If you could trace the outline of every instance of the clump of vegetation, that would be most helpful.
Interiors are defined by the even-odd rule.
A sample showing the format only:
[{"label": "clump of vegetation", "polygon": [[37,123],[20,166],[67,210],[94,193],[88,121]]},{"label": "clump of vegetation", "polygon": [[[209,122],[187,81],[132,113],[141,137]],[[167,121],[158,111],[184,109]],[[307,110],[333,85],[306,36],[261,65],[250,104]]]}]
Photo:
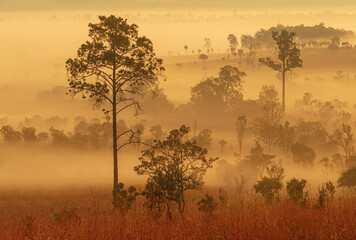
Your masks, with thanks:
[{"label": "clump of vegetation", "polygon": [[115,208],[119,209],[122,213],[126,212],[127,211],[131,208],[132,204],[136,198],[139,194],[134,186],[130,186],[126,191],[124,188],[124,184],[122,183],[118,183],[120,184],[116,185],[113,191],[115,191],[116,197],[117,195],[117,201],[114,201],[113,203]]},{"label": "clump of vegetation", "polygon": [[317,205],[317,207],[323,208],[328,202],[334,198],[335,190],[336,192],[333,182],[329,181],[327,182],[322,184],[318,191],[319,191],[319,195]]},{"label": "clump of vegetation", "polygon": [[220,204],[225,206],[227,203],[227,195],[226,190],[225,192],[223,188],[219,188],[219,196]]},{"label": "clump of vegetation", "polygon": [[316,156],[315,151],[311,148],[301,143],[298,142],[292,145],[291,146],[291,151],[293,155],[293,161],[296,163],[306,167],[312,165],[314,160]]},{"label": "clump of vegetation", "polygon": [[342,173],[338,180],[338,187],[347,187],[352,189],[352,188],[356,190],[356,167],[353,167]]},{"label": "clump of vegetation", "polygon": [[[354,32],[341,29],[336,29],[332,27],[326,27],[324,23],[322,23],[312,26],[306,26],[302,24],[294,26],[286,26],[280,24],[274,27],[267,29],[262,29],[256,32],[254,36],[248,35],[241,35],[241,46],[248,49],[251,45],[257,48],[269,47],[273,45],[273,40],[271,36],[274,31],[280,31],[284,29],[290,32],[295,32],[298,36],[299,42],[308,41],[308,47],[321,47],[325,45],[324,39],[332,38],[337,37],[340,42],[340,37],[348,37],[356,35]],[[301,46],[306,47],[305,43]]]},{"label": "clump of vegetation", "polygon": [[[179,212],[182,214],[185,208],[185,199],[184,195],[185,191],[200,188],[203,184],[203,178],[208,168],[211,168],[213,163],[218,159],[216,158],[208,158],[206,149],[199,146],[195,141],[183,140],[190,131],[189,128],[183,125],[178,129],[172,130],[166,140],[155,140],[154,144],[149,149],[142,151],[142,155],[139,159],[141,164],[134,168],[138,175],[148,175],[148,183],[150,188],[154,188],[155,196],[163,197],[165,201],[168,215],[171,216],[171,203],[174,202],[178,205]],[[156,203],[161,203],[161,201],[157,202],[155,199]]]},{"label": "clump of vegetation", "polygon": [[307,183],[308,182],[304,179],[299,180],[294,178],[291,179],[291,180],[287,182],[286,189],[289,196],[291,200],[295,203],[301,204],[303,205],[306,203],[308,192],[305,191],[305,187]]},{"label": "clump of vegetation", "polygon": [[205,197],[203,197],[199,200],[197,204],[198,206],[198,210],[204,212],[212,213],[216,208],[218,204],[217,202],[212,195],[206,194]]},{"label": "clump of vegetation", "polygon": [[22,219],[21,230],[22,235],[21,233],[23,239],[34,239],[36,231],[35,217],[34,219],[34,217],[30,215],[27,215]]},{"label": "clump of vegetation", "polygon": [[56,223],[67,224],[72,224],[80,222],[81,220],[79,213],[79,209],[77,207],[71,208],[65,206],[62,210],[54,212],[53,214],[54,220]]},{"label": "clump of vegetation", "polygon": [[262,179],[258,181],[257,182],[254,186],[256,193],[261,193],[264,198],[266,199],[267,203],[271,203],[274,197],[279,195],[279,191],[283,188],[284,170],[282,167],[276,164],[270,164],[272,165],[266,167],[267,176],[262,177]]},{"label": "clump of vegetation", "polygon": [[160,186],[153,181],[149,179],[146,184],[145,189],[141,194],[145,197],[145,201],[143,205],[150,213],[154,218],[160,217],[166,208],[166,207],[169,203],[166,199],[164,195],[164,191],[160,188]]},{"label": "clump of vegetation", "polygon": [[259,94],[259,103],[262,116],[255,118],[253,124],[254,131],[256,138],[266,144],[267,144],[269,153],[271,150],[271,146],[275,145],[278,141],[279,130],[279,126],[280,122],[283,117],[283,110],[278,97],[278,93],[274,86],[263,86],[261,91]]}]

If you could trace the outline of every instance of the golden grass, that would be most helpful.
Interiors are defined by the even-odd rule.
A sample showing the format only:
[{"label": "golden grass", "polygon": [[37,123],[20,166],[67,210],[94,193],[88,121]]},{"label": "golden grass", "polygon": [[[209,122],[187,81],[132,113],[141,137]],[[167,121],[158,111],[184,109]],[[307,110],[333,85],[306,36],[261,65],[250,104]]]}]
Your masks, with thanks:
[{"label": "golden grass", "polygon": [[307,207],[302,207],[294,205],[285,199],[272,205],[267,205],[257,197],[253,196],[239,200],[230,195],[226,206],[220,206],[211,214],[199,212],[196,205],[197,200],[204,194],[197,191],[188,193],[188,206],[182,218],[177,213],[171,221],[165,216],[158,219],[152,218],[142,206],[142,199],[138,199],[131,210],[124,215],[112,211],[110,190],[84,190],[72,189],[46,192],[41,191],[21,192],[5,192],[0,195],[0,240],[25,239],[47,239],[71,239],[75,240],[106,239],[343,239],[347,240],[356,239],[356,200],[349,198],[339,198],[329,203],[325,208]]}]

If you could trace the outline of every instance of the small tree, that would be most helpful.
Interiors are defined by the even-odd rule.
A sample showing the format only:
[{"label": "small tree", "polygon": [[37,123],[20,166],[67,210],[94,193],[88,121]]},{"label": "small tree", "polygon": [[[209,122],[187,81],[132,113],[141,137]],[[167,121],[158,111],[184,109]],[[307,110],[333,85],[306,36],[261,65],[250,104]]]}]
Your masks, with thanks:
[{"label": "small tree", "polygon": [[219,75],[218,77],[211,77],[199,83],[193,87],[191,91],[191,102],[197,106],[199,110],[206,107],[211,115],[212,108],[226,110],[224,109],[229,108],[234,100],[242,98],[242,88],[243,79],[247,74],[235,67],[229,66],[231,65],[227,65],[220,68]]},{"label": "small tree", "polygon": [[352,189],[352,188],[356,190],[356,167],[353,167],[342,173],[338,180],[338,187],[347,187]]},{"label": "small tree", "polygon": [[204,41],[204,47],[206,48],[207,52],[210,52],[212,50],[211,47],[211,42],[210,38],[205,38]]},{"label": "small tree", "polygon": [[232,54],[235,53],[236,53],[236,51],[238,44],[237,37],[233,34],[229,34],[227,38],[229,42],[229,49]]},{"label": "small tree", "polygon": [[195,141],[183,141],[183,138],[190,132],[189,128],[183,125],[178,129],[172,130],[166,140],[156,140],[153,145],[148,149],[143,151],[142,155],[139,159],[141,164],[134,168],[138,175],[148,175],[148,183],[153,184],[166,201],[167,210],[170,217],[170,212],[171,202],[174,202],[178,204],[179,212],[182,214],[185,208],[185,203],[184,192],[191,189],[196,189],[202,186],[203,182],[203,177],[209,167],[210,169],[213,163],[218,158],[207,158],[207,150],[197,145]]},{"label": "small tree", "polygon": [[352,131],[351,126],[346,124],[342,124],[342,130],[336,129],[332,135],[330,135],[330,142],[339,147],[345,152],[345,160],[347,160],[350,158],[354,151],[354,148],[353,143],[354,143]]},{"label": "small tree", "polygon": [[296,33],[286,31],[284,28],[281,33],[273,31],[272,33],[272,37],[275,41],[278,48],[278,57],[279,61],[276,61],[269,57],[265,58],[260,58],[259,61],[263,64],[276,71],[282,74],[282,107],[283,113],[285,110],[285,80],[287,72],[292,70],[297,67],[302,67],[302,61],[300,58],[300,51],[297,47],[297,45],[294,39]]},{"label": "small tree", "polygon": [[261,108],[262,116],[254,119],[254,128],[256,137],[263,142],[268,145],[268,149],[270,150],[272,145],[276,144],[278,142],[279,132],[279,125],[281,120],[283,116],[283,112],[278,98],[278,94],[273,86],[263,86],[261,91],[259,95],[259,103]]},{"label": "small tree", "polygon": [[203,129],[202,131],[198,133],[199,134],[191,139],[195,142],[196,142],[196,144],[203,148],[209,149],[212,143],[212,136],[211,138],[212,131],[209,129]]},{"label": "small tree", "polygon": [[327,182],[322,184],[320,188],[318,189],[319,195],[317,205],[317,207],[323,208],[325,205],[327,203],[334,198],[335,191],[335,187],[333,183],[334,182],[329,181]]},{"label": "small tree", "polygon": [[217,202],[212,195],[206,194],[205,197],[202,197],[201,200],[199,200],[197,204],[198,206],[198,210],[204,212],[208,212],[206,213],[212,214],[212,213],[216,208],[218,204]]},{"label": "small tree", "polygon": [[39,141],[37,136],[36,133],[36,128],[30,127],[26,128],[25,126],[23,129],[22,127],[22,135],[25,143],[29,144],[33,143],[37,143]]},{"label": "small tree", "polygon": [[159,124],[152,126],[150,130],[151,135],[156,139],[159,140],[163,137],[164,133],[162,129],[161,125],[157,125]]},{"label": "small tree", "polygon": [[290,125],[288,121],[286,121],[284,125],[280,125],[278,129],[279,134],[277,142],[278,146],[286,153],[290,152],[290,148],[293,143],[295,138],[295,134],[294,127],[290,127]]},{"label": "small tree", "polygon": [[13,129],[12,126],[8,125],[4,125],[0,130],[0,132],[3,136],[4,140],[4,142],[11,144],[16,144],[21,143],[22,139],[22,135],[21,132],[18,131]]},{"label": "small tree", "polygon": [[308,192],[304,192],[306,191],[304,190],[307,183],[308,182],[304,179],[299,180],[294,178],[291,179],[291,180],[287,182],[286,189],[289,196],[294,203],[305,204]]},{"label": "small tree", "polygon": [[340,38],[336,36],[332,38],[331,37],[330,42],[328,48],[331,50],[335,50],[339,48],[340,42]]},{"label": "small tree", "polygon": [[199,60],[202,60],[203,62],[204,64],[205,62],[208,58],[209,57],[205,54],[199,54]]},{"label": "small tree", "polygon": [[238,117],[236,122],[235,123],[236,130],[238,143],[239,144],[240,156],[240,160],[242,157],[242,145],[245,132],[247,124],[246,116],[244,115]]},{"label": "small tree", "polygon": [[62,147],[70,145],[70,138],[65,134],[63,130],[59,130],[52,127],[49,130],[51,135],[52,143],[52,145],[58,147]]},{"label": "small tree", "polygon": [[225,146],[227,143],[225,139],[221,139],[219,142],[220,146],[220,152],[223,153],[224,151]]},{"label": "small tree", "polygon": [[263,149],[259,142],[257,140],[254,145],[250,150],[249,156],[248,154],[245,159],[239,163],[239,168],[243,171],[247,171],[247,175],[250,177],[254,177],[254,178],[258,177],[258,173],[260,169],[264,169],[269,165],[272,163],[272,159],[276,156],[273,155],[265,154]]},{"label": "small tree", "polygon": [[293,158],[294,162],[303,166],[311,166],[316,156],[315,151],[311,148],[303,144],[297,142],[296,144],[291,145],[291,151],[293,155]]},{"label": "small tree", "polygon": [[254,186],[256,193],[261,193],[264,198],[266,199],[267,203],[270,203],[273,199],[275,195],[279,195],[279,191],[283,188],[284,170],[281,166],[277,166],[279,165],[273,163],[269,166],[266,167],[266,172],[267,172],[266,176],[262,177]]},{"label": "small tree", "polygon": [[188,52],[188,46],[186,45],[184,46],[185,52],[186,56]]},{"label": "small tree", "polygon": [[124,213],[131,208],[132,204],[135,200],[136,198],[139,194],[134,186],[130,186],[127,190],[124,189],[124,185],[123,183],[119,183],[116,187],[118,189],[115,189],[118,194],[118,201],[114,203],[116,208],[120,209],[121,213]]}]

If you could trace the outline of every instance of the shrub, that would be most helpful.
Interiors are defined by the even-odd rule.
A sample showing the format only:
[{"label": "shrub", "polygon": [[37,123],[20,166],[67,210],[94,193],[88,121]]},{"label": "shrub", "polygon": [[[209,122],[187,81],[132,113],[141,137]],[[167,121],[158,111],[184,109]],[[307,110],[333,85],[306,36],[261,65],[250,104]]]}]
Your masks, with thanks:
[{"label": "shrub", "polygon": [[70,224],[80,222],[81,220],[79,213],[78,208],[75,207],[71,209],[66,206],[65,208],[60,211],[54,212],[53,215],[55,222],[63,224]]},{"label": "shrub", "polygon": [[279,192],[283,187],[282,180],[283,182],[284,174],[284,170],[282,167],[275,164],[270,165],[272,166],[267,166],[266,171],[267,169],[267,176],[265,176],[254,185],[254,190],[255,188],[256,193],[261,193],[268,203],[272,201],[274,196],[279,194]]},{"label": "shrub", "polygon": [[319,187],[319,194],[317,206],[321,208],[325,207],[325,203],[326,205],[328,202],[334,198],[335,191],[335,187],[334,185],[331,181],[327,181],[329,182],[323,183],[321,187]]},{"label": "shrub", "polygon": [[289,196],[294,203],[305,204],[307,196],[308,193],[304,191],[307,181],[304,179],[300,180],[293,178],[291,180],[287,182],[286,189]]},{"label": "shrub", "polygon": [[206,194],[204,198],[203,196],[199,202],[198,200],[197,206],[198,204],[198,209],[199,211],[212,213],[216,208],[217,207],[217,203],[213,196],[208,194]]},{"label": "shrub", "polygon": [[115,208],[119,209],[122,213],[126,212],[127,211],[131,208],[133,202],[139,194],[134,186],[130,186],[127,191],[124,188],[124,183],[120,183],[115,186],[113,191],[117,194],[118,198],[118,201],[114,202],[113,203]]},{"label": "shrub", "polygon": [[146,200],[143,205],[150,213],[152,216],[156,218],[161,216],[164,211],[169,203],[165,200],[164,192],[160,187],[159,185],[154,182],[150,180],[148,180],[144,190],[141,194],[146,198]]},{"label": "shrub", "polygon": [[223,188],[219,188],[219,196],[220,204],[222,205],[226,205],[227,203],[227,194],[224,190]]}]

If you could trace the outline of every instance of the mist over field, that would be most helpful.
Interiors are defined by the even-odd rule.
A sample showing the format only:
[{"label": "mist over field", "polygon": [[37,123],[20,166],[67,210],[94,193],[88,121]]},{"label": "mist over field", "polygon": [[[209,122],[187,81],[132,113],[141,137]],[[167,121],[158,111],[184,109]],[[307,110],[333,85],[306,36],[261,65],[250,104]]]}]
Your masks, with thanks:
[{"label": "mist over field", "polygon": [[[109,14],[107,10],[81,12],[77,10],[65,11],[34,11],[30,8],[25,11],[3,11],[0,23],[4,33],[0,47],[2,53],[1,64],[6,71],[1,72],[0,94],[1,118],[2,124],[9,124],[20,130],[24,120],[36,117],[48,118],[57,117],[64,119],[64,123],[56,126],[68,132],[72,132],[76,116],[83,116],[88,119],[95,118],[104,123],[105,119],[99,110],[92,107],[92,102],[84,101],[78,96],[73,99],[67,94],[65,61],[75,54],[77,47],[87,39],[87,26],[89,22],[95,22],[99,14]],[[281,24],[292,26],[303,24],[310,27],[322,22],[328,27],[341,28],[350,31],[356,29],[351,23],[356,18],[356,14],[335,12],[294,12],[289,13],[269,12],[246,13],[237,11],[219,11],[215,13],[208,11],[157,11],[142,9],[142,11],[118,11],[117,15],[127,18],[129,22],[136,23],[139,27],[139,33],[151,38],[158,56],[163,57],[166,81],[161,80],[159,84],[167,98],[176,108],[189,102],[192,87],[207,78],[218,74],[220,68],[227,64],[238,65],[239,59],[220,61],[229,54],[226,36],[231,33],[239,37],[244,34],[252,35],[257,31]],[[353,114],[354,89],[356,73],[354,66],[356,55],[355,50],[343,49],[332,51],[326,48],[312,49],[300,49],[304,67],[294,70],[295,77],[287,82],[288,99],[287,103],[287,114],[294,115],[295,100],[302,98],[304,93],[309,92],[316,98],[323,100],[338,99],[349,102],[348,111]],[[276,77],[276,73],[265,67],[252,67],[244,62],[238,67],[247,73],[242,92],[244,99],[257,99],[262,85],[275,85],[277,92],[281,95],[280,81]],[[124,113],[133,123],[145,121],[153,125],[157,123],[164,125],[167,123],[167,133],[171,126],[177,127],[184,123],[191,127],[196,119],[181,119],[175,124],[174,120],[160,121],[151,118],[150,113],[143,109],[144,113],[137,117]],[[237,144],[232,121],[229,127],[217,126],[219,119],[213,123],[204,123],[199,128],[213,128],[213,137],[227,138],[232,147]],[[204,65],[198,58],[198,49],[204,49],[204,40],[207,36],[211,40],[214,51]],[[48,131],[52,124],[38,124],[33,126],[39,131]],[[345,75],[345,81],[334,81],[335,75],[340,69]],[[41,165],[37,167],[30,166],[25,169],[35,174],[47,165]],[[97,165],[107,170],[110,160],[97,160]],[[57,168],[51,165],[52,158],[55,162],[57,152],[48,156],[48,166],[55,170]],[[2,162],[16,161],[19,165],[23,159],[19,156],[10,160],[5,157]],[[63,171],[59,170],[53,175],[53,181],[58,182]],[[257,52],[256,58],[268,55],[265,49]],[[82,160],[86,158],[79,153],[77,157],[69,156],[64,158]],[[344,36],[344,40],[354,44],[356,38]],[[79,163],[72,167],[72,171],[82,171]],[[6,179],[6,174],[2,176],[8,185],[15,179]],[[81,185],[81,180],[77,179],[73,182],[67,181],[69,185],[77,183]],[[90,182],[95,183],[96,176],[94,172]],[[189,51],[185,52],[184,45],[189,45]],[[213,146],[218,149],[217,139]],[[51,177],[42,176],[50,182]],[[130,168],[124,171],[132,171],[132,163]],[[295,121],[291,117],[288,121]],[[4,167],[3,171],[10,171]],[[95,160],[90,157],[94,164]]]},{"label": "mist over field", "polygon": [[255,0],[190,1],[186,0],[102,0],[48,0],[0,0],[0,239],[328,239],[356,239],[356,207],[355,203],[356,175],[356,158],[354,134],[356,127],[356,20],[355,2],[350,0],[317,0],[313,1]]}]

